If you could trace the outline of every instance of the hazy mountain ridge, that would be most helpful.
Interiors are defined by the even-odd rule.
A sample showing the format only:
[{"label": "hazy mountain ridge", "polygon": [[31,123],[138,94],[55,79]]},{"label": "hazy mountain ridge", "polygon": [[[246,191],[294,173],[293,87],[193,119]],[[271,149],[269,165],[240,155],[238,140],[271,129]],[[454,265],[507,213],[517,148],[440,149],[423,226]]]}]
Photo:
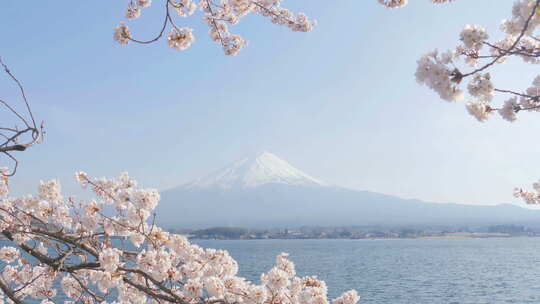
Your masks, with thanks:
[{"label": "hazy mountain ridge", "polygon": [[264,152],[256,157],[244,159],[203,179],[163,192],[162,201],[157,209],[158,221],[167,226],[184,227],[203,227],[221,225],[228,226],[268,227],[314,225],[390,225],[413,224],[481,224],[518,223],[540,220],[540,212],[521,208],[513,205],[481,206],[429,203],[418,200],[407,200],[397,197],[373,192],[352,190],[329,185],[306,174],[270,153]]}]

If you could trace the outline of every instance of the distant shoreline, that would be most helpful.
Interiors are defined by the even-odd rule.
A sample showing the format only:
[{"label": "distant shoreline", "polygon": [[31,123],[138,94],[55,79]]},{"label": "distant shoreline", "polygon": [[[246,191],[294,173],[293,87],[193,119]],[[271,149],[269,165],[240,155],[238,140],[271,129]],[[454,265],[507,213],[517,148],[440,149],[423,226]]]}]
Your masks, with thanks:
[{"label": "distant shoreline", "polygon": [[[444,236],[421,236],[417,237],[379,238],[376,237],[372,238],[205,238],[189,237],[189,241],[262,241],[283,240],[287,241],[308,240],[337,240],[360,241],[376,241],[387,240],[391,241],[404,240],[441,240],[464,239],[494,239],[501,238],[499,239],[510,238],[538,238],[540,235],[446,235]],[[10,241],[3,237],[0,237],[0,241]],[[123,237],[113,237],[113,239],[120,239]]]},{"label": "distant shoreline", "polygon": [[460,236],[431,236],[413,237],[391,238],[258,238],[245,239],[225,238],[190,238],[190,240],[199,241],[261,241],[284,240],[289,240],[293,241],[300,240],[347,240],[351,241],[374,240],[434,240],[469,239],[494,239],[501,238],[499,239],[512,238],[537,238],[540,236],[534,235],[531,236],[527,235],[503,235],[481,236],[469,236],[464,235]]},{"label": "distant shoreline", "polygon": [[448,239],[481,238],[526,237],[540,236],[540,226],[530,226],[507,224],[509,225],[463,226],[415,226],[393,227],[361,226],[329,227],[306,226],[297,228],[283,228],[257,229],[242,227],[213,227],[202,229],[170,229],[169,232],[182,234],[191,239],[215,239],[233,240],[266,239]]}]

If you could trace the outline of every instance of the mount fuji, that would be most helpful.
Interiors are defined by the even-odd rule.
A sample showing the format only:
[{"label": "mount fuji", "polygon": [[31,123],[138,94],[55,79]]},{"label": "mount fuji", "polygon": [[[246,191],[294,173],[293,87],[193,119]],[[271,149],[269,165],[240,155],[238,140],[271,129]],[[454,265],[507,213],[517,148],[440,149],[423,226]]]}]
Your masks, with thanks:
[{"label": "mount fuji", "polygon": [[264,152],[254,156],[242,159],[205,177],[172,189],[162,192],[162,199],[157,209],[157,219],[160,224],[173,228],[197,228],[214,226],[275,227],[296,227],[306,225],[331,226],[362,225],[448,225],[540,222],[540,212],[530,210],[507,204],[492,206],[429,203],[418,200],[408,200],[393,196],[366,191],[353,190],[331,185],[305,173],[270,152]]},{"label": "mount fuji", "polygon": [[303,172],[271,153],[267,152],[263,152],[252,157],[247,157],[236,162],[230,166],[214,173],[206,177],[183,186],[188,189],[213,189],[253,188],[269,184],[280,184],[294,186],[305,186],[309,187],[326,186],[327,184],[312,177]]}]

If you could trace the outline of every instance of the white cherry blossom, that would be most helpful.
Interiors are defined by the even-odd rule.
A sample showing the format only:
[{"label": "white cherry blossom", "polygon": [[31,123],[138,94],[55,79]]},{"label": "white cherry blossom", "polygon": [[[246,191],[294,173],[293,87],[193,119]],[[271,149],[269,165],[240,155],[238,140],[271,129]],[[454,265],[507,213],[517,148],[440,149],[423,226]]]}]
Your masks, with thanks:
[{"label": "white cherry blossom", "polygon": [[[237,276],[239,264],[226,251],[200,247],[190,243],[185,236],[169,233],[156,226],[148,217],[160,200],[157,190],[137,188],[137,183],[124,173],[116,179],[92,179],[86,173],[80,172],[75,176],[82,187],[90,189],[96,195],[95,199],[79,201],[72,197],[66,199],[60,192],[60,183],[56,180],[41,183],[38,188],[38,195],[19,198],[10,198],[7,189],[0,195],[1,208],[0,217],[4,234],[13,245],[0,248],[0,260],[10,264],[3,268],[3,275],[9,288],[20,290],[17,295],[23,298],[27,297],[42,301],[56,301],[59,285],[69,302],[81,301],[90,304],[98,303],[107,304],[106,297],[115,303],[179,303],[202,304],[214,301],[225,303],[263,304],[278,301],[293,304],[329,303],[326,284],[315,277],[296,277],[295,266],[288,258],[288,254],[282,253],[276,257],[276,266],[261,275],[261,284],[257,285]],[[359,299],[356,292],[350,291],[333,301],[338,304],[355,304]],[[22,262],[21,251],[34,257],[35,262]],[[104,212],[108,204],[117,212],[113,215]],[[136,246],[135,252],[130,249],[129,242]]]}]

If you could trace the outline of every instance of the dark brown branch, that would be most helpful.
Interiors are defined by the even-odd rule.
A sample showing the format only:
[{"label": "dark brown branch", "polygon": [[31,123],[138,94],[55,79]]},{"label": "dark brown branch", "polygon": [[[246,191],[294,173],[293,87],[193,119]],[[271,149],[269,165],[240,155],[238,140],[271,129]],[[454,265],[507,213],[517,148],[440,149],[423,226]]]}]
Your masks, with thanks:
[{"label": "dark brown branch", "polygon": [[161,290],[165,292],[171,296],[171,297],[175,298],[177,303],[186,303],[182,299],[175,294],[175,293],[160,282],[156,280],[145,272],[141,270],[132,268],[120,267],[119,266],[119,270],[121,270],[127,272],[135,273],[140,275],[149,280]]},{"label": "dark brown branch", "polygon": [[130,41],[141,44],[150,44],[159,40],[163,35],[165,30],[168,23],[171,18],[170,14],[169,7],[170,0],[166,0],[166,13],[162,27],[160,31],[157,36],[149,40],[140,40],[134,39],[130,37],[127,37]]},{"label": "dark brown branch", "polygon": [[18,298],[15,294],[13,290],[11,290],[7,283],[1,278],[0,279],[0,290],[11,299],[14,303],[19,304],[24,304],[24,302]]},{"label": "dark brown branch", "polygon": [[526,98],[530,99],[535,102],[539,101],[540,99],[540,95],[536,95],[536,96],[517,92],[510,90],[496,89],[495,87],[494,91],[501,93],[504,93],[511,94]]},{"label": "dark brown branch", "polygon": [[4,69],[5,71],[10,77],[17,85],[20,91],[28,112],[31,118],[33,127],[37,129],[37,126],[31,109],[28,102],[24,88],[21,83],[11,72],[8,67],[4,63],[0,56],[0,63]]},{"label": "dark brown branch", "polygon": [[[523,47],[515,51],[509,51],[503,48],[497,46],[488,42],[484,42],[484,44],[502,53],[506,52],[506,55],[518,55],[526,57],[537,58],[535,57],[540,57],[540,50],[535,51],[535,49],[526,49]],[[476,58],[493,58],[498,56],[496,55],[493,55],[489,56],[479,56]]]},{"label": "dark brown branch", "polygon": [[151,297],[155,299],[159,299],[174,303],[186,303],[184,302],[177,302],[175,298],[165,295],[154,292],[153,290],[147,287],[134,282],[128,278],[124,277],[123,280],[126,283],[136,288],[137,289],[142,291]]},{"label": "dark brown branch", "polygon": [[[85,286],[78,276],[73,273],[70,273],[71,277],[75,279],[78,283],[80,287],[81,287],[83,291],[91,295],[96,301],[100,303],[104,301],[105,299],[89,289],[87,286]],[[82,292],[81,295],[82,297]]]},{"label": "dark brown branch", "polygon": [[[0,64],[4,71],[17,86],[23,100],[27,113],[23,114],[17,111],[11,104],[4,100],[0,99],[0,105],[7,111],[14,115],[24,126],[24,128],[2,126],[0,129],[4,131],[1,135],[5,140],[4,142],[0,144],[0,153],[2,153],[14,162],[14,167],[10,173],[0,172],[2,174],[6,176],[11,176],[15,174],[18,166],[18,162],[16,158],[8,152],[19,152],[24,151],[29,147],[30,147],[42,141],[43,125],[39,127],[37,125],[24,88],[22,84],[15,76],[0,57]],[[29,116],[29,120],[25,118]]]}]

